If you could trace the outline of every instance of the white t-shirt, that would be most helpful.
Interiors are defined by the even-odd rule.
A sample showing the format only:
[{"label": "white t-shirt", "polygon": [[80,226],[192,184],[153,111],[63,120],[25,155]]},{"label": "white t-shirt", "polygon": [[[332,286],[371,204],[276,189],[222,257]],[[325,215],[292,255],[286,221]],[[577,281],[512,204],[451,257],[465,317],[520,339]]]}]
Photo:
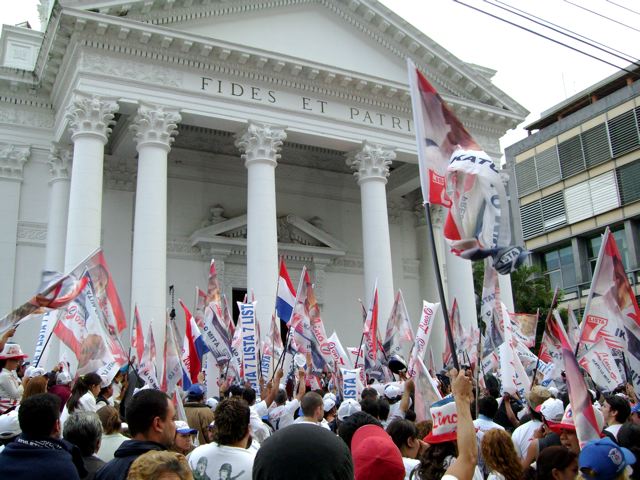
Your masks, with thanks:
[{"label": "white t-shirt", "polygon": [[512,439],[518,455],[522,460],[526,457],[527,451],[532,440],[533,440],[535,431],[542,426],[542,422],[536,419],[532,419],[516,428],[513,432]]},{"label": "white t-shirt", "polygon": [[253,436],[260,444],[270,436],[270,431],[266,424],[263,422],[261,417],[268,414],[268,410],[265,402],[263,401],[256,403],[250,407],[250,424]]},{"label": "white t-shirt", "polygon": [[622,424],[615,424],[617,425],[612,425],[605,428],[604,430],[610,433],[616,438],[617,438],[618,433],[622,426]]},{"label": "white t-shirt", "polygon": [[[95,396],[89,391],[88,391],[78,400],[78,404],[74,412],[86,411],[89,412],[96,412],[97,408]],[[70,414],[68,411],[66,404],[60,418],[61,426],[63,426]]]},{"label": "white t-shirt", "polygon": [[269,411],[269,420],[276,431],[294,423],[294,415],[300,404],[296,398],[291,401],[286,403],[285,405],[277,406]]},{"label": "white t-shirt", "polygon": [[115,452],[123,442],[130,439],[120,433],[114,433],[112,434],[103,434],[102,437],[100,447],[96,455],[105,462],[108,462],[114,458],[114,454]]},{"label": "white t-shirt", "polygon": [[405,469],[405,480],[409,480],[411,472],[420,464],[420,460],[410,458],[406,457],[402,457],[402,459]]},{"label": "white t-shirt", "polygon": [[212,480],[222,479],[245,480],[251,480],[252,476],[252,469],[255,457],[255,452],[251,450],[236,447],[226,446],[222,446],[215,443],[210,443],[205,445],[198,447],[189,454],[188,461],[193,473],[194,480],[203,480],[207,479]]}]

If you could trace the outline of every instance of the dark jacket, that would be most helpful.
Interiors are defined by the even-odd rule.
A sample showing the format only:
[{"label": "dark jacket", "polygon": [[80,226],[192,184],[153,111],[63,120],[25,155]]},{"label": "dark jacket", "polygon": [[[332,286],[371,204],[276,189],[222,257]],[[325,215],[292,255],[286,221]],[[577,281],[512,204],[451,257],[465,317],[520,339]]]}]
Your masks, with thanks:
[{"label": "dark jacket", "polygon": [[162,451],[167,449],[162,445],[151,441],[128,440],[123,442],[119,448],[114,452],[114,459],[109,462],[97,471],[95,478],[97,480],[126,480],[131,464],[141,455],[149,451],[154,450]]},{"label": "dark jacket", "polygon": [[[29,440],[21,436],[8,444],[0,454],[0,470],[2,478],[14,480],[29,479],[47,480],[80,479],[72,454],[74,447],[66,441],[51,438],[42,440]],[[86,473],[82,465],[82,474]]]}]

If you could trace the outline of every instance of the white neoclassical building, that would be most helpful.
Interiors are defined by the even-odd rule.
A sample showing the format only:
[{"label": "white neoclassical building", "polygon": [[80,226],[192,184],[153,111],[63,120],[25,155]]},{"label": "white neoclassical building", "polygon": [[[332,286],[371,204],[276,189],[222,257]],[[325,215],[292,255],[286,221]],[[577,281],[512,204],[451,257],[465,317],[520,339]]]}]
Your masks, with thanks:
[{"label": "white neoclassical building", "polygon": [[[438,301],[419,190],[417,162],[405,60],[411,57],[494,160],[500,157],[498,138],[523,120],[527,111],[490,82],[495,71],[463,62],[375,0],[42,0],[40,8],[43,31],[5,26],[0,41],[0,240],[0,311],[6,312],[34,294],[43,269],[67,270],[99,246],[103,247],[127,313],[137,304],[145,323],[153,321],[157,343],[161,345],[169,285],[191,306],[196,286],[206,287],[208,263],[214,257],[228,298],[236,300],[253,291],[263,332],[274,308],[278,255],[284,255],[295,283],[303,264],[310,269],[328,331],[337,330],[346,346],[359,342],[362,320],[358,298],[367,304],[377,278],[383,331],[396,289],[402,289],[415,324],[423,298]],[[440,243],[441,266],[449,298],[457,297],[464,322],[476,322],[470,263],[449,256]],[[21,325],[17,337],[28,352],[33,350],[38,324]],[[434,338],[443,339],[441,321]]]}]

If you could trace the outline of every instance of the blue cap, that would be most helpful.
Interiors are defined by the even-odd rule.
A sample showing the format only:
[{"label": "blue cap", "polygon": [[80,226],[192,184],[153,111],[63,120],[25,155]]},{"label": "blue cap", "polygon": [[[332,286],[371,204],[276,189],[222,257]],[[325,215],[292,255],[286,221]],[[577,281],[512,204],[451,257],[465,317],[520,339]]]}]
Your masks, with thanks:
[{"label": "blue cap", "polygon": [[607,437],[589,442],[583,447],[579,457],[579,465],[582,476],[587,480],[613,480],[619,476],[628,465],[632,465],[636,462],[636,458],[630,450],[619,446],[609,438]]},{"label": "blue cap", "polygon": [[205,392],[205,391],[204,387],[200,384],[196,383],[191,385],[187,391],[187,395],[190,397],[199,397],[204,396]]},{"label": "blue cap", "polygon": [[631,407],[631,413],[640,413],[640,403],[637,403]]}]

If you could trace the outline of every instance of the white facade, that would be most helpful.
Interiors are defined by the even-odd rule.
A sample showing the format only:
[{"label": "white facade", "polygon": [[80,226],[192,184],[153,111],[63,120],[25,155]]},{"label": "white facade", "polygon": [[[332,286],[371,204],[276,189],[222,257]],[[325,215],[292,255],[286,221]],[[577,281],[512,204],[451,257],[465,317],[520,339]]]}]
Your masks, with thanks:
[{"label": "white facade", "polygon": [[[274,306],[278,255],[284,255],[295,284],[303,263],[311,270],[328,332],[337,329],[345,346],[357,344],[361,329],[360,297],[367,305],[377,278],[383,331],[396,289],[402,289],[415,324],[422,300],[438,301],[423,221],[406,67],[407,55],[422,69],[489,155],[499,158],[498,137],[524,119],[525,110],[490,83],[492,71],[463,63],[374,0],[197,1],[185,0],[65,1],[55,4],[44,33],[6,29],[0,42],[4,66],[0,70],[0,219],[5,227],[0,237],[3,276],[0,288],[0,310],[7,311],[33,294],[43,268],[69,269],[98,246],[102,246],[127,313],[137,304],[146,323],[153,319],[156,344],[162,345],[169,284],[191,306],[196,286],[205,288],[209,260],[213,257],[229,299],[236,288],[254,292],[263,333]],[[459,300],[463,321],[476,324],[470,264],[441,253],[442,274]],[[38,325],[24,324],[15,336],[27,351],[32,351]],[[30,70],[24,40],[37,54]]]}]

